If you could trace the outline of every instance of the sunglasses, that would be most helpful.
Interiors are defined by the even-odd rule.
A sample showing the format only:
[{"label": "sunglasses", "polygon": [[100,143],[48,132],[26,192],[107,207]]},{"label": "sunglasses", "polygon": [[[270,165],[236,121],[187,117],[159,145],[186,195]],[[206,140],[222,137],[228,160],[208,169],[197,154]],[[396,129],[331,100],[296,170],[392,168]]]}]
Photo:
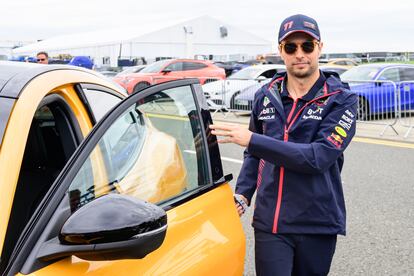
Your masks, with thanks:
[{"label": "sunglasses", "polygon": [[304,43],[298,44],[291,42],[283,43],[283,41],[280,45],[280,48],[284,50],[287,54],[294,54],[297,50],[299,46],[300,46],[303,52],[307,54],[309,54],[313,52],[315,48],[316,45],[319,45],[319,42],[315,41],[305,41]]},{"label": "sunglasses", "polygon": [[40,61],[45,61],[47,59],[37,59],[38,63]]}]

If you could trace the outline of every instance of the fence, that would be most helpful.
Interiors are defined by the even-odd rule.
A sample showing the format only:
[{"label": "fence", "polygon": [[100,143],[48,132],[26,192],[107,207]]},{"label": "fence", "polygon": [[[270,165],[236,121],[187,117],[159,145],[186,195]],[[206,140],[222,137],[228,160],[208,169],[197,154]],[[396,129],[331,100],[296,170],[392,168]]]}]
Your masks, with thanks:
[{"label": "fence", "polygon": [[[357,94],[359,99],[357,113],[357,120],[359,123],[384,126],[380,134],[382,136],[387,129],[391,129],[395,134],[399,135],[395,127],[397,125],[407,128],[403,138],[407,138],[414,127],[414,80],[396,83],[391,81],[348,81],[351,90]],[[247,113],[251,111],[255,93],[262,86],[270,82],[270,79],[260,79],[258,80],[229,80],[219,81],[203,86],[204,93],[211,109],[215,112],[222,112],[225,117],[228,112],[232,112],[237,115],[239,113]]]},{"label": "fence", "polygon": [[207,101],[211,109],[215,112],[223,112],[224,116],[228,112],[232,112],[237,115],[237,113],[247,113],[251,112],[254,95],[260,87],[268,83],[272,79],[261,77],[255,80],[249,79],[228,79],[226,80],[213,82],[203,86],[203,90]]}]

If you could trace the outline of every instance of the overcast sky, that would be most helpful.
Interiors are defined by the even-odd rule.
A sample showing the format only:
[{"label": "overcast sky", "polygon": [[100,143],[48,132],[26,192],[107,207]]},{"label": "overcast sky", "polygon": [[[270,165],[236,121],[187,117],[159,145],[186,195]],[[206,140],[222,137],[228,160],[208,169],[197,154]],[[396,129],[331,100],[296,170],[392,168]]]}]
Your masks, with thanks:
[{"label": "overcast sky", "polygon": [[414,1],[410,0],[403,1],[357,0],[338,1],[318,0],[252,0],[248,1],[238,0],[175,0],[171,1],[155,0],[144,1],[140,0],[118,0],[114,1],[94,0],[3,0],[1,6],[2,13],[0,17],[0,40],[32,40],[45,39],[61,34],[66,34],[137,25],[147,22],[181,20],[207,14],[227,23],[258,35],[272,42],[276,41],[279,24],[285,17],[298,13],[302,13],[317,19],[320,28],[322,39],[325,45],[324,52],[383,51],[414,51]]}]

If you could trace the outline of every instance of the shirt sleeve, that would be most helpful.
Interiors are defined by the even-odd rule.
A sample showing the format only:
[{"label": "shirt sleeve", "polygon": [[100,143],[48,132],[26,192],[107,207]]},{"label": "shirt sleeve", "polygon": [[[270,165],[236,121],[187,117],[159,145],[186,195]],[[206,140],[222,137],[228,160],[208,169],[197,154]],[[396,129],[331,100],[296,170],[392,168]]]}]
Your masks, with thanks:
[{"label": "shirt sleeve", "polygon": [[286,142],[270,137],[256,133],[253,134],[248,147],[248,151],[253,155],[260,159],[261,158],[274,164],[295,171],[312,174],[325,172],[335,163],[349,144],[355,133],[356,127],[356,112],[358,99],[356,94],[350,94],[344,102],[335,106],[320,124],[319,129],[314,139],[311,143],[302,143]]}]

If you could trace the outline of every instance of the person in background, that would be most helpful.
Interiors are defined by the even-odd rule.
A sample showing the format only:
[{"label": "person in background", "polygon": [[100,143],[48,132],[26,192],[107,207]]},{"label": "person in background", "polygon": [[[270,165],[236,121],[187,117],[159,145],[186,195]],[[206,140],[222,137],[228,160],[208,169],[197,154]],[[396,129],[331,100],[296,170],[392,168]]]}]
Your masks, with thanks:
[{"label": "person in background", "polygon": [[42,52],[37,53],[36,57],[37,59],[37,63],[42,64],[48,64],[48,55],[47,53],[42,51]]},{"label": "person in background", "polygon": [[328,275],[336,246],[337,234],[346,235],[346,214],[341,175],[344,160],[343,154],[355,133],[356,123],[357,95],[335,75],[319,71],[318,60],[323,46],[317,21],[307,16],[299,14],[286,18],[280,25],[278,41],[280,54],[286,66],[287,72],[275,76],[271,82],[263,86],[255,95],[249,129],[239,125],[225,124],[211,124],[212,134],[225,137],[218,141],[224,143],[235,143],[246,148],[242,168],[236,185],[235,196],[237,211],[242,215],[256,193],[256,198],[252,225],[255,232],[255,262],[257,275]]}]

